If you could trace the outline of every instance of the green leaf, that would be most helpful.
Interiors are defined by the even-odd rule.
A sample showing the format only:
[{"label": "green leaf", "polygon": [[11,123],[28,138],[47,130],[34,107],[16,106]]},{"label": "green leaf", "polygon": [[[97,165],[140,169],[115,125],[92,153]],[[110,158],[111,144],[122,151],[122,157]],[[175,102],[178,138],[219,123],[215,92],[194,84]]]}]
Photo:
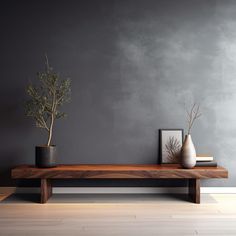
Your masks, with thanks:
[{"label": "green leaf", "polygon": [[25,104],[25,112],[27,116],[32,117],[35,121],[36,127],[43,128],[48,130],[53,118],[54,119],[64,118],[67,115],[65,113],[58,110],[58,107],[60,107],[65,103],[70,101],[71,93],[71,79],[62,79],[58,73],[54,72],[52,68],[49,65],[46,56],[46,66],[45,71],[37,73],[36,78],[38,82],[38,85],[29,84],[26,88],[26,92],[29,97]]}]

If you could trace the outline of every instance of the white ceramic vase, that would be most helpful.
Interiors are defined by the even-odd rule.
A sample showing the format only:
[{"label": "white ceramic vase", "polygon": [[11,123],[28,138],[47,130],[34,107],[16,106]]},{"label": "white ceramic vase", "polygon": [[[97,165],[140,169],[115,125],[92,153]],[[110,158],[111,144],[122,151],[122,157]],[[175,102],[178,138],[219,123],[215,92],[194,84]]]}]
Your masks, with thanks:
[{"label": "white ceramic vase", "polygon": [[185,138],[181,151],[181,164],[183,168],[191,169],[192,168],[196,165],[196,151],[190,134],[186,135],[185,134]]}]

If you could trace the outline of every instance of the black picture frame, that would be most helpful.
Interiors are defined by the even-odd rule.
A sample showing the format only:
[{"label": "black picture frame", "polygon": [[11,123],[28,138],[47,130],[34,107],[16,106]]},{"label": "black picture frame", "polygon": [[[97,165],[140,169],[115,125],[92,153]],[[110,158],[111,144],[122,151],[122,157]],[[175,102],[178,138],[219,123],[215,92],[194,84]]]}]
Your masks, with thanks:
[{"label": "black picture frame", "polygon": [[[160,129],[159,132],[159,142],[160,148],[159,146],[160,152],[160,163],[163,164],[175,164],[180,163],[180,154],[181,148],[183,144],[184,136],[184,129]],[[172,148],[172,152],[171,150]]]}]

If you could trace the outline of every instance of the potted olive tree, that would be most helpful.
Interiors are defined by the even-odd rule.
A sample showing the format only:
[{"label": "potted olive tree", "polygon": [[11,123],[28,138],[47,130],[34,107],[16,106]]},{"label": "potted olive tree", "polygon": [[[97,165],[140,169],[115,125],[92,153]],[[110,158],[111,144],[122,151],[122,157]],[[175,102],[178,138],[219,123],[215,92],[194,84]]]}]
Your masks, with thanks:
[{"label": "potted olive tree", "polygon": [[30,98],[25,105],[26,111],[26,115],[32,117],[35,121],[36,127],[41,128],[45,130],[47,134],[47,141],[44,145],[36,146],[35,150],[36,158],[35,162],[37,167],[43,168],[47,168],[56,166],[56,146],[52,145],[53,127],[54,129],[55,120],[60,118],[65,117],[65,113],[59,110],[62,105],[70,100],[71,88],[71,83],[70,79],[62,79],[49,65],[47,55],[46,58],[46,67],[44,72],[37,73],[38,87],[31,84],[27,87],[26,91]]}]

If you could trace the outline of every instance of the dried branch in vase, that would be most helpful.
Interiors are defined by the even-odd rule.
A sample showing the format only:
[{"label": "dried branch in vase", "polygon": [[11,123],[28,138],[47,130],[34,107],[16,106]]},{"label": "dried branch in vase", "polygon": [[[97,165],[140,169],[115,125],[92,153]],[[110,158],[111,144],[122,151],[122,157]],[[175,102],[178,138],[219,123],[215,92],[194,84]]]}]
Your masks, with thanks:
[{"label": "dried branch in vase", "polygon": [[194,103],[190,110],[188,111],[187,109],[187,120],[188,130],[188,134],[190,134],[192,128],[194,123],[202,114],[200,112],[200,106],[195,103]]}]

